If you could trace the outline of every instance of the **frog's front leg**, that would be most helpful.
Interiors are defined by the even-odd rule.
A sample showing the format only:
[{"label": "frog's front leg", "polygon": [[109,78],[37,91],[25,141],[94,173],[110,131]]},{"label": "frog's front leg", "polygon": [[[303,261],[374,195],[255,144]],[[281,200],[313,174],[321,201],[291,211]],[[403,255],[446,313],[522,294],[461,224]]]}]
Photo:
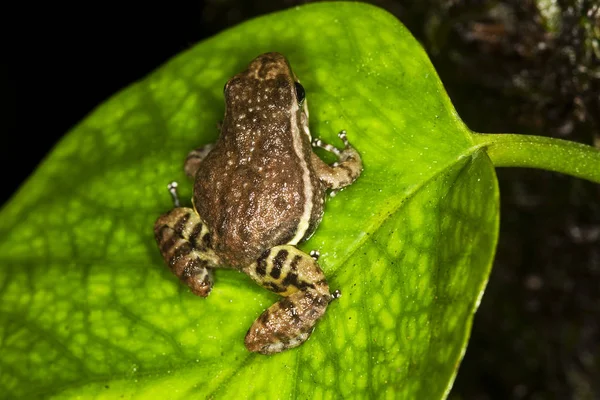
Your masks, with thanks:
[{"label": "frog's front leg", "polygon": [[284,297],[263,312],[250,328],[245,339],[245,344],[248,350],[265,354],[272,354],[298,346],[308,339],[318,319],[323,316],[332,297],[329,292],[329,287],[322,270],[313,258],[290,245],[283,245],[274,247],[262,254],[257,261],[244,269],[245,273],[262,286]]},{"label": "frog's front leg", "polygon": [[314,139],[312,143],[313,147],[318,147],[328,151],[334,154],[338,157],[338,161],[331,165],[325,164],[314,152],[312,155],[312,162],[319,179],[324,183],[327,188],[335,190],[340,189],[353,183],[360,175],[363,169],[361,157],[357,151],[352,147],[347,138],[346,131],[342,131],[337,135],[343,142],[345,146],[341,151],[334,146],[325,143],[319,139]]},{"label": "frog's front leg", "polygon": [[155,237],[162,255],[165,261],[174,274],[189,286],[194,294],[204,297],[208,296],[212,288],[213,282],[211,268],[219,266],[219,259],[210,248],[211,234],[192,208],[177,207],[157,218],[154,227]]},{"label": "frog's front leg", "polygon": [[186,174],[189,178],[193,180],[199,168],[202,161],[215,146],[214,142],[197,148],[189,152],[186,158],[184,166],[184,170]]}]

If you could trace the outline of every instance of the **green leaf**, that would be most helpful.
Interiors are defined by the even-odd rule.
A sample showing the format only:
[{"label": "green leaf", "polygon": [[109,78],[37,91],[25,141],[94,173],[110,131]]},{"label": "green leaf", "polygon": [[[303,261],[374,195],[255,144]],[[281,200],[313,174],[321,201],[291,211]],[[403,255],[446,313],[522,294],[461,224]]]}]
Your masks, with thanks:
[{"label": "green leaf", "polygon": [[[136,398],[336,398],[340,397],[441,398],[449,389],[465,349],[473,315],[489,274],[498,231],[498,189],[492,164],[455,112],[436,73],[422,48],[399,21],[378,8],[358,3],[319,3],[256,19],[225,32],[186,51],[147,77],[108,100],[68,133],[0,214],[0,397],[9,398],[61,397]],[[364,159],[364,173],[355,184],[328,200],[323,221],[314,237],[300,247],[321,250],[320,262],[333,289],[341,289],[342,297],[331,305],[309,341],[300,347],[274,356],[250,355],[243,346],[244,334],[255,318],[278,298],[236,271],[218,270],[214,290],[206,300],[192,295],[164,265],[154,241],[152,227],[158,215],[172,207],[165,185],[172,180],[179,180],[182,198],[191,197],[191,185],[184,177],[182,163],[189,149],[215,140],[224,109],[222,90],[224,83],[259,53],[276,50],[286,55],[306,89],[313,135],[338,145],[336,133],[343,128]]]}]

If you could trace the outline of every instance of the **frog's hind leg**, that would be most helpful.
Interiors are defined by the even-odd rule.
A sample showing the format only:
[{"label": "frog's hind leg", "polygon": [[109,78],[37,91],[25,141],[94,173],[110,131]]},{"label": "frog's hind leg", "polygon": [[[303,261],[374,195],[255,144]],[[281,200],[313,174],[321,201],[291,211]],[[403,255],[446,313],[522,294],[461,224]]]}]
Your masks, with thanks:
[{"label": "frog's hind leg", "polygon": [[214,148],[215,144],[211,143],[200,147],[193,150],[189,152],[186,158],[184,166],[184,170],[186,174],[190,179],[194,179],[197,172],[202,161],[210,151]]},{"label": "frog's hind leg", "polygon": [[339,160],[331,165],[324,163],[314,152],[312,155],[312,163],[319,178],[325,185],[328,189],[338,190],[353,183],[360,175],[363,169],[361,157],[354,147],[352,147],[347,138],[346,131],[342,131],[337,135],[344,142],[344,148],[341,150],[318,139],[314,139],[312,143],[313,147],[318,147],[335,154]]},{"label": "frog's hind leg", "polygon": [[248,350],[265,354],[272,354],[298,346],[308,339],[318,319],[323,316],[332,297],[329,291],[329,287],[321,268],[313,258],[290,245],[283,245],[274,247],[262,254],[259,259],[244,270],[255,281],[262,286],[285,297],[264,311],[248,330],[245,340],[245,344]]},{"label": "frog's hind leg", "polygon": [[177,207],[159,217],[155,223],[154,228],[155,237],[162,255],[165,261],[174,274],[189,286],[194,294],[204,297],[208,296],[212,288],[213,282],[211,269],[219,264],[219,259],[210,248],[211,235],[194,210],[190,208]]}]

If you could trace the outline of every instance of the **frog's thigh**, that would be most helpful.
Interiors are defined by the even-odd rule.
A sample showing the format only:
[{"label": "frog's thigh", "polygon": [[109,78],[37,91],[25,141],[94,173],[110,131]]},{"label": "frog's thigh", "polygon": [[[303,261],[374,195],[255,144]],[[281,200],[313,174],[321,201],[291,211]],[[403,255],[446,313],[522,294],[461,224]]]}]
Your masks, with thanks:
[{"label": "frog's thigh", "polygon": [[361,157],[357,151],[349,144],[345,131],[343,131],[338,135],[346,146],[340,150],[331,145],[324,143],[319,139],[313,140],[313,146],[322,148],[333,153],[338,157],[338,161],[331,165],[326,164],[314,153],[312,153],[312,164],[320,180],[330,189],[340,189],[353,183],[360,175],[363,169]]},{"label": "frog's thigh", "polygon": [[253,323],[246,336],[245,343],[248,350],[265,354],[273,354],[299,345],[308,339],[317,321],[325,312],[331,297],[326,279],[320,267],[313,258],[292,246],[286,245],[275,247],[265,252],[259,259],[244,270],[249,276],[262,286],[285,297],[280,300],[269,308]]},{"label": "frog's thigh", "polygon": [[190,179],[194,179],[197,171],[202,161],[210,151],[214,148],[215,144],[211,143],[200,147],[193,150],[189,152],[187,156],[185,161],[184,170],[186,174]]},{"label": "frog's thigh", "polygon": [[194,294],[205,297],[210,293],[213,284],[211,268],[216,267],[219,262],[218,257],[208,247],[210,240],[210,233],[193,209],[189,208],[177,207],[157,219],[154,226],[155,237],[162,255],[165,261],[174,274],[189,286]]}]

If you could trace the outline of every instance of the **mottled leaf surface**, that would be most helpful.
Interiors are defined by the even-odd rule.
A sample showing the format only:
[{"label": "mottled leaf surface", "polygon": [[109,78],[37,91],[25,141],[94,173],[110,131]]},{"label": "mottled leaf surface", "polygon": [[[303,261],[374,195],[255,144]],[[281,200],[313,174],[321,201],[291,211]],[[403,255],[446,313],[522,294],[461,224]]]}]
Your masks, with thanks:
[{"label": "mottled leaf surface", "polygon": [[[198,44],[102,104],[66,136],[0,213],[0,397],[5,398],[283,398],[356,398],[375,397],[433,399],[443,397],[450,386],[466,346],[473,314],[487,280],[496,242],[498,223],[498,192],[494,170],[486,154],[473,144],[470,131],[461,123],[424,51],[402,24],[380,9],[357,3],[320,3],[253,20]],[[181,170],[187,150],[215,140],[224,108],[222,89],[227,79],[244,68],[251,59],[266,50],[285,53],[307,91],[313,135],[340,146],[336,133],[343,128],[364,159],[364,175],[352,186],[328,200],[324,219],[316,234],[301,248],[321,250],[320,262],[334,289],[340,289],[343,296],[332,304],[309,341],[299,348],[271,357],[247,353],[243,345],[244,334],[255,318],[278,298],[235,271],[218,270],[214,290],[207,300],[195,296],[174,277],[161,260],[151,229],[157,216],[172,206],[165,184],[177,179],[183,199],[191,197],[191,186]]]}]

